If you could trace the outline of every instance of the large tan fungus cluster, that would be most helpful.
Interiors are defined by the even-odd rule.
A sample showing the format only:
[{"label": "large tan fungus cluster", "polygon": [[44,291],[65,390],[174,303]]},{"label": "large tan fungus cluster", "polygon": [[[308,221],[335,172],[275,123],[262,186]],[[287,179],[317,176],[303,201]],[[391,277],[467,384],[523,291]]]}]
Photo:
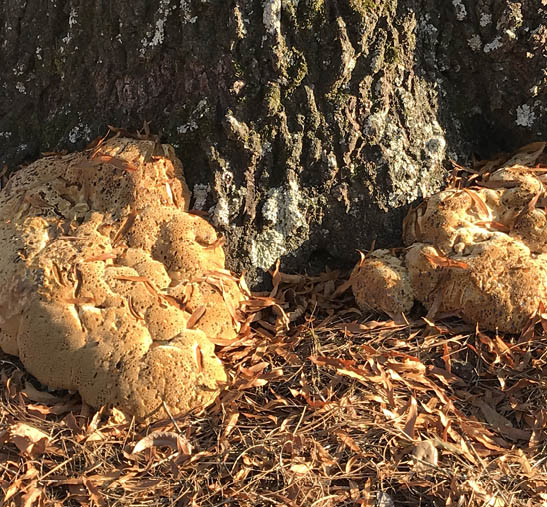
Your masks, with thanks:
[{"label": "large tan fungus cluster", "polygon": [[214,352],[214,341],[217,336],[229,341],[237,335],[236,310],[242,297],[237,281],[224,268],[223,247],[212,226],[198,216],[188,213],[189,193],[183,179],[182,168],[171,147],[150,141],[116,138],[101,145],[93,152],[45,157],[15,173],[0,194],[0,346],[6,353],[17,355],[30,373],[46,386],[80,391],[83,399],[92,406],[111,404],[141,419],[166,408],[174,413],[206,405],[213,401],[226,377],[223,365]]},{"label": "large tan fungus cluster", "polygon": [[393,315],[408,312],[416,299],[424,304],[431,314],[457,313],[470,323],[478,323],[481,328],[513,333],[521,332],[530,318],[547,299],[547,219],[545,209],[545,184],[547,180],[547,166],[543,165],[545,143],[535,143],[526,147],[496,170],[483,170],[483,178],[476,186],[460,189],[448,189],[433,196],[409,213],[404,223],[403,240],[408,249],[399,257],[385,250],[373,252],[356,269],[353,276],[353,290],[359,306]]}]

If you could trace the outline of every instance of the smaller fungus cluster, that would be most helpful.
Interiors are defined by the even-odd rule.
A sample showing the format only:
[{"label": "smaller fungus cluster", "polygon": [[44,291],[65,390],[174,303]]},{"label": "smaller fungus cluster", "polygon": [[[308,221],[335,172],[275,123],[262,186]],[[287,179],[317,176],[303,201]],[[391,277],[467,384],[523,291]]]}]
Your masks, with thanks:
[{"label": "smaller fungus cluster", "polygon": [[356,268],[353,279],[353,291],[360,307],[394,315],[409,312],[417,299],[433,314],[444,313],[458,314],[465,320],[482,328],[511,333],[520,333],[531,317],[547,299],[547,234],[546,197],[547,169],[544,151],[546,143],[535,143],[526,147],[496,170],[483,170],[482,180],[477,180],[477,186],[448,189],[434,195],[410,212],[405,220],[403,229],[404,253],[397,255],[386,250],[375,250]]}]

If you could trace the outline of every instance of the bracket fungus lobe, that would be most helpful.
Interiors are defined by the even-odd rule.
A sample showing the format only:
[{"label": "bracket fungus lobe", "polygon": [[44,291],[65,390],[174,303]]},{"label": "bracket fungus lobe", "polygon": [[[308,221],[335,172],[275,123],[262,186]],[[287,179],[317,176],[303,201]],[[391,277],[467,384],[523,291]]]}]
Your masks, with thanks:
[{"label": "bracket fungus lobe", "polygon": [[115,138],[104,143],[93,155],[89,152],[43,158],[15,173],[0,194],[0,244],[4,252],[0,265],[0,346],[4,352],[18,356],[27,370],[48,387],[77,390],[89,405],[111,404],[142,420],[165,406],[174,413],[210,404],[227,378],[222,362],[215,356],[213,338],[234,339],[239,329],[233,312],[243,297],[236,280],[224,271],[224,253],[214,228],[202,218],[188,213],[189,193],[183,178],[182,167],[171,147],[146,140]]},{"label": "bracket fungus lobe", "polygon": [[510,333],[520,333],[530,318],[547,298],[547,218],[546,214],[547,154],[545,150],[546,143],[534,143],[526,147],[495,170],[483,171],[483,180],[475,187],[444,190],[432,196],[407,215],[403,227],[403,241],[406,247],[405,253],[397,257],[384,250],[372,252],[356,270],[353,277],[353,291],[359,306],[392,315],[409,311],[414,300],[418,300],[432,313],[457,313],[465,320],[482,328]]}]

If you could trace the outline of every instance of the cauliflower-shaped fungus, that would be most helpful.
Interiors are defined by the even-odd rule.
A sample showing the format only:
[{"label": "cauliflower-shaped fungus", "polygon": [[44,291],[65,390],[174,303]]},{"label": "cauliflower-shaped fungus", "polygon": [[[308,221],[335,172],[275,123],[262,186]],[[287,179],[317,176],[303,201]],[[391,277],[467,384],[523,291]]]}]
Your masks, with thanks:
[{"label": "cauliflower-shaped fungus", "polygon": [[113,404],[129,415],[144,418],[156,413],[185,411],[212,403],[226,377],[222,363],[214,353],[214,338],[233,339],[238,332],[235,311],[242,298],[237,282],[224,268],[224,251],[214,228],[201,218],[188,212],[189,193],[183,179],[182,168],[171,147],[150,141],[118,138],[106,142],[95,151],[45,157],[15,173],[0,194],[0,242],[3,254],[0,263],[0,347],[8,354],[17,355],[30,373],[51,388],[77,390],[89,405]]},{"label": "cauliflower-shaped fungus", "polygon": [[407,270],[400,259],[386,250],[377,250],[368,255],[366,260],[358,269],[358,273],[353,282],[353,289],[357,304],[362,308],[393,314],[405,313],[411,310],[414,303],[414,299]]},{"label": "cauliflower-shaped fungus", "polygon": [[419,301],[432,313],[457,313],[470,323],[478,323],[480,328],[512,333],[521,332],[530,318],[547,299],[547,222],[544,184],[547,180],[547,167],[543,165],[535,166],[543,157],[545,143],[534,143],[493,172],[475,187],[445,190],[431,197],[409,213],[403,225],[403,240],[408,249],[401,259],[384,250],[374,252],[356,269],[353,279],[353,290],[360,307],[390,314],[409,312],[414,299]]}]

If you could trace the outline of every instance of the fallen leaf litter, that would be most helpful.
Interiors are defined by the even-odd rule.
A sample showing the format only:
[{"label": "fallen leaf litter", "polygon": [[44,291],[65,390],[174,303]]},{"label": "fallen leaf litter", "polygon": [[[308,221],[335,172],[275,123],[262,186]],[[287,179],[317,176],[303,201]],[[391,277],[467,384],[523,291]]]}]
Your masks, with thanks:
[{"label": "fallen leaf litter", "polygon": [[74,503],[158,505],[167,500],[188,505],[217,505],[228,497],[238,504],[311,505],[543,505],[547,500],[547,425],[545,311],[542,305],[532,315],[519,336],[503,336],[450,317],[409,313],[387,320],[374,320],[374,315],[355,306],[342,273],[331,271],[315,277],[284,274],[277,268],[272,272],[273,291],[245,298],[237,311],[247,316],[236,338],[216,337],[218,355],[226,366],[227,384],[210,408],[176,415],[166,407],[163,418],[149,425],[141,424],[113,408],[92,409],[75,396],[62,391],[47,393],[8,355],[0,360],[0,379],[3,386],[0,408],[0,485],[6,503]]}]

